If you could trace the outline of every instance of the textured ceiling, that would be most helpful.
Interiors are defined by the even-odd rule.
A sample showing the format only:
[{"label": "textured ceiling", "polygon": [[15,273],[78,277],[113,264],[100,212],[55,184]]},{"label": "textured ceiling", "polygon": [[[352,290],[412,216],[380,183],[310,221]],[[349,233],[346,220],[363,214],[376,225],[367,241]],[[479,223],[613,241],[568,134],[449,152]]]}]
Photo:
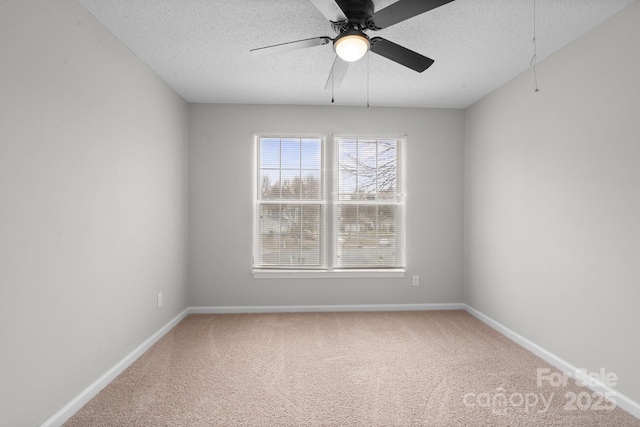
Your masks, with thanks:
[{"label": "textured ceiling", "polygon": [[[333,94],[324,88],[335,55],[330,44],[268,56],[251,55],[249,49],[319,36],[336,36],[328,22],[310,0],[77,0],[187,101],[195,103],[228,103],[329,105]],[[366,105],[368,97],[371,106],[392,106],[465,108],[530,67],[533,54],[534,0],[458,0],[370,35],[380,36],[434,59],[436,64],[420,74],[373,53],[351,66],[342,85],[334,91],[335,105]],[[538,62],[553,53],[634,1],[630,0],[535,0]],[[377,11],[395,0],[373,0]],[[540,88],[544,89],[544,79],[539,79]]]}]

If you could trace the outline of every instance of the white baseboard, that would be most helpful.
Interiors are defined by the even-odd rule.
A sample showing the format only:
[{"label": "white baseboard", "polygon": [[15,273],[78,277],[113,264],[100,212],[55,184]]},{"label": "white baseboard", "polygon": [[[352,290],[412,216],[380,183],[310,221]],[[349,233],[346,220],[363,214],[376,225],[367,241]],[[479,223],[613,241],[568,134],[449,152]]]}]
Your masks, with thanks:
[{"label": "white baseboard", "polygon": [[282,313],[305,312],[348,312],[381,311],[422,311],[445,310],[465,310],[465,305],[461,303],[444,303],[440,304],[384,304],[362,305],[308,305],[286,306],[224,306],[202,307],[189,307],[189,314],[219,314],[242,313]]},{"label": "white baseboard", "polygon": [[114,379],[128,367],[169,331],[188,315],[189,310],[186,309],[165,325],[131,352],[88,387],[64,407],[42,424],[41,427],[56,427],[60,426],[65,422],[94,397]]},{"label": "white baseboard", "polygon": [[96,395],[162,337],[189,314],[262,313],[309,312],[340,312],[363,311],[418,311],[441,310],[464,310],[505,336],[560,370],[570,375],[579,374],[575,377],[590,385],[592,390],[602,393],[614,393],[616,405],[640,419],[640,404],[603,384],[592,385],[585,376],[581,376],[579,370],[574,366],[557,356],[511,330],[498,322],[464,303],[443,303],[441,304],[390,304],[368,305],[316,305],[294,306],[233,306],[189,307],[169,322],[108,371],[59,411],[45,422],[42,427],[59,427]]},{"label": "white baseboard", "polygon": [[463,304],[466,311],[489,326],[563,372],[584,384],[593,391],[600,393],[605,396],[614,396],[616,405],[636,417],[640,419],[640,404],[603,383],[590,378],[577,368],[563,359],[532,342],[467,304]]}]

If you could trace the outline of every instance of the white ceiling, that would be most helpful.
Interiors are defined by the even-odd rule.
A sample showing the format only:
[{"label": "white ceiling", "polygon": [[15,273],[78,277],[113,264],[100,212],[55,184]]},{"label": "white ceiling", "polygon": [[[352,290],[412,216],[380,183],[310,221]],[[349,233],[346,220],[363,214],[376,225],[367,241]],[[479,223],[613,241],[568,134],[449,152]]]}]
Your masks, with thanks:
[{"label": "white ceiling", "polygon": [[[250,49],[313,37],[335,35],[327,20],[309,0],[77,0],[85,7],[144,62],[187,101],[194,103],[224,103],[330,105],[332,93],[324,88],[332,63],[334,54],[330,44],[269,56],[251,55]],[[351,65],[342,86],[334,91],[335,105],[366,105],[368,96],[371,106],[391,106],[465,108],[530,67],[533,56],[534,0],[458,0],[370,35],[381,36],[436,60],[435,64],[423,73],[418,73],[375,54]],[[538,62],[553,53],[634,1],[630,0],[535,0]],[[390,4],[395,0],[374,0],[376,11]],[[538,79],[542,91],[545,80]]]}]

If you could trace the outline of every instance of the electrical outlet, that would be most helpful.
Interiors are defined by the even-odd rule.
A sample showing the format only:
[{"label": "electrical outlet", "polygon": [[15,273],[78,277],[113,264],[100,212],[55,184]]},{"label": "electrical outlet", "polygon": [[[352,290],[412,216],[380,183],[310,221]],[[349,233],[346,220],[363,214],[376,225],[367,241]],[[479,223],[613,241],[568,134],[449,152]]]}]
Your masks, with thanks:
[{"label": "electrical outlet", "polygon": [[160,307],[162,306],[163,302],[163,297],[162,292],[159,292],[157,295],[157,306]]},{"label": "electrical outlet", "polygon": [[415,286],[419,286],[419,277],[418,275],[414,275],[413,277],[412,286],[417,287]]}]

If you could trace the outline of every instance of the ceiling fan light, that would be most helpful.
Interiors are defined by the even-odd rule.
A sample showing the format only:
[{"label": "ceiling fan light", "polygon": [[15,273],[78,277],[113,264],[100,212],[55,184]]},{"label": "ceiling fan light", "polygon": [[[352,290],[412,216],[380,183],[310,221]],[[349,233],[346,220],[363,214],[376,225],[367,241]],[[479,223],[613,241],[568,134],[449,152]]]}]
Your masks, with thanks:
[{"label": "ceiling fan light", "polygon": [[370,44],[368,39],[362,35],[355,34],[353,35],[346,35],[336,40],[334,44],[334,48],[338,56],[345,61],[350,62],[356,61],[362,58],[366,53],[369,50]]}]

